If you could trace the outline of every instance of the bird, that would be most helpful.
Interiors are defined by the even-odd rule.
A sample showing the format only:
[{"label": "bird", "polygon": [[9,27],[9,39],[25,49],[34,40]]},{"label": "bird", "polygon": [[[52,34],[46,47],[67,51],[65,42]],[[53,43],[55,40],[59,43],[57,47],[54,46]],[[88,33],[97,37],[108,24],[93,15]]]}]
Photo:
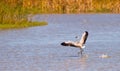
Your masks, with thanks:
[{"label": "bird", "polygon": [[81,39],[79,40],[81,41],[74,41],[76,42],[72,41],[66,41],[61,43],[62,46],[69,46],[73,47],[80,48],[80,52],[78,52],[78,56],[80,53],[82,55],[84,50],[83,49],[85,48],[85,44],[88,37],[88,31],[85,31],[82,35]]}]

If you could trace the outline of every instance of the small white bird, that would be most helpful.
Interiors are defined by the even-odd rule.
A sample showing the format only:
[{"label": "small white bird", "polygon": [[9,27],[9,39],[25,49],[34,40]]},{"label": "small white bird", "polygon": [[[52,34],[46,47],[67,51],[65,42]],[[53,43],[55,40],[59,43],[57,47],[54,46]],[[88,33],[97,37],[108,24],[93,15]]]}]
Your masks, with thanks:
[{"label": "small white bird", "polygon": [[68,41],[62,42],[61,45],[66,46],[68,46],[80,48],[80,52],[78,52],[78,54],[81,53],[82,56],[83,48],[85,48],[84,44],[85,44],[86,41],[88,36],[88,32],[86,30],[82,35],[81,40],[76,42]]}]

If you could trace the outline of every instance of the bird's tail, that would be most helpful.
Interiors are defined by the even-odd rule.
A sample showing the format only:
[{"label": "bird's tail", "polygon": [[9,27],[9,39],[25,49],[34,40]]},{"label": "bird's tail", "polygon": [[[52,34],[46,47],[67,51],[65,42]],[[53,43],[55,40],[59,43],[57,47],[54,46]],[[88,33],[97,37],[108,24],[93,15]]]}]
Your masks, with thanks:
[{"label": "bird's tail", "polygon": [[80,47],[83,49],[86,47],[84,46]]}]

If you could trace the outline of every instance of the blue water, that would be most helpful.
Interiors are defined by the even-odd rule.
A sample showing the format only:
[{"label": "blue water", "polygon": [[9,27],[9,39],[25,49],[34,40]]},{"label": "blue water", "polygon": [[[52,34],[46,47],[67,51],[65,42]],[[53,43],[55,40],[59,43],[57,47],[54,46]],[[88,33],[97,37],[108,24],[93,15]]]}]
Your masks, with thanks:
[{"label": "blue water", "polygon": [[[47,21],[49,25],[40,27],[34,27],[22,29],[4,30],[0,30],[0,71],[120,71],[120,43],[120,15],[118,14],[62,14],[64,15],[58,14],[50,14],[52,15],[45,14],[47,15],[35,15],[32,19],[32,21]],[[60,45],[61,42],[70,40],[72,41],[76,41],[75,36],[81,36],[84,31],[88,31],[89,33],[88,39],[86,43],[83,56],[78,56],[79,49],[70,47],[64,47]],[[108,58],[100,58],[101,54],[102,56],[104,54],[106,54],[111,57]]]}]

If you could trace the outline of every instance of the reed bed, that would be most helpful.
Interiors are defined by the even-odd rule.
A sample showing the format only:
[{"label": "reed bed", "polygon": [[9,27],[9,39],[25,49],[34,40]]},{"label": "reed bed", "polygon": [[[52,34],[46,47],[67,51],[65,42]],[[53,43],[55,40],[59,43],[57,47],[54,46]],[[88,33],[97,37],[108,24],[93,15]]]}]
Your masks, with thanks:
[{"label": "reed bed", "polygon": [[[0,29],[5,26],[12,26],[10,25],[15,26],[16,24],[16,28],[17,27],[21,26],[22,27],[26,25],[31,26],[28,24],[31,24],[35,26],[35,25],[38,25],[38,23],[36,24],[35,23],[37,22],[31,23],[33,22],[28,21],[28,15],[31,14],[39,14],[37,13],[44,14],[42,13],[46,14],[50,14],[55,13],[63,14],[66,13],[64,14],[79,13],[120,13],[120,0],[0,0]],[[46,22],[42,23],[39,23],[40,26],[41,25],[46,24]]]},{"label": "reed bed", "polygon": [[19,28],[28,27],[31,26],[29,27],[33,26],[44,25],[48,24],[45,22],[38,22],[40,23],[36,22],[32,22],[28,20],[29,11],[24,8],[23,5],[23,0],[0,0],[0,29],[15,28]]},{"label": "reed bed", "polygon": [[34,11],[33,13],[120,13],[120,0],[23,0],[23,7],[28,9]]}]

